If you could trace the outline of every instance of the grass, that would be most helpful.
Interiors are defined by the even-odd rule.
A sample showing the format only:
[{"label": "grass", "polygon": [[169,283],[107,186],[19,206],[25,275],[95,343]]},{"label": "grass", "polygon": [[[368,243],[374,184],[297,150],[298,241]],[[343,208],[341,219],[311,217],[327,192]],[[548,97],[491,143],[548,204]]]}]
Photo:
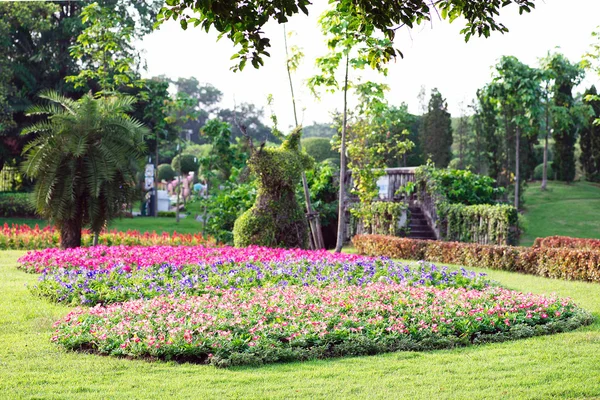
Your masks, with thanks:
[{"label": "grass", "polygon": [[531,246],[537,237],[544,237],[556,235],[585,238],[600,238],[600,185],[584,182],[579,182],[567,185],[559,182],[549,182],[548,190],[543,192],[539,188],[539,182],[530,183],[524,194],[525,198],[525,213],[524,217],[525,231],[521,238],[520,245]]},{"label": "grass", "polygon": [[[207,366],[120,359],[64,351],[50,342],[53,322],[68,312],[69,308],[52,304],[31,295],[25,286],[35,284],[36,276],[16,270],[16,261],[23,251],[2,251],[0,255],[0,378],[1,398],[51,398],[74,399],[125,398],[137,399],[188,398],[408,398],[467,398],[490,399],[513,398],[588,398],[600,396],[600,322],[573,332],[518,341],[452,350],[419,353],[401,352],[368,357],[361,357],[220,370]],[[555,293],[573,299],[600,319],[600,285],[581,282],[560,281],[506,272],[486,271],[494,279],[513,289],[538,293]]]},{"label": "grass", "polygon": [[[181,219],[178,225],[175,218],[161,217],[156,218],[148,217],[138,217],[117,219],[110,222],[109,229],[114,229],[118,231],[136,230],[142,232],[166,232],[173,233],[174,230],[180,233],[199,233],[202,229],[202,224],[194,219],[192,215]],[[0,225],[6,223],[10,224],[28,225],[34,227],[37,223],[41,228],[48,224],[46,220],[19,218],[0,218]]]}]

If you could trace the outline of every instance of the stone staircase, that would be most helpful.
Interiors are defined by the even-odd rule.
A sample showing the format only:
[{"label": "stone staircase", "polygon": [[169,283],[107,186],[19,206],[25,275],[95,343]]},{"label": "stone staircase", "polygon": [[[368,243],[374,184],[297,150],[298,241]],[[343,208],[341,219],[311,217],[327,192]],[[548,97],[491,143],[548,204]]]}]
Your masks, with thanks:
[{"label": "stone staircase", "polygon": [[409,207],[410,215],[410,225],[409,223],[410,232],[408,238],[414,239],[427,240],[436,240],[436,236],[434,232],[430,227],[424,214],[420,207],[416,206]]}]

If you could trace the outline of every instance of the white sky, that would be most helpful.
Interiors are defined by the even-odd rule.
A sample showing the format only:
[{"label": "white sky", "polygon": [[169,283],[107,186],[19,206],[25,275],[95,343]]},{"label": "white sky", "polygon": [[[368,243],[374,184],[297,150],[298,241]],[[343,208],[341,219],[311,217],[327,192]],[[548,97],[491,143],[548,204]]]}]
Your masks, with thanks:
[{"label": "white sky", "polygon": [[[459,32],[464,25],[458,20],[452,24],[436,19],[430,24],[419,26],[412,30],[404,29],[397,33],[396,45],[404,54],[404,58],[390,64],[388,77],[381,79],[392,88],[387,96],[390,104],[408,103],[410,112],[419,113],[417,96],[422,84],[429,90],[436,86],[446,98],[453,116],[459,116],[461,102],[468,104],[475,95],[476,90],[490,81],[492,67],[502,55],[512,55],[532,66],[537,66],[539,58],[557,46],[572,61],[579,61],[592,42],[591,32],[600,24],[600,0],[536,0],[536,9],[529,14],[519,15],[515,7],[504,8],[499,19],[511,30],[506,34],[495,33],[488,39],[475,37],[466,44]],[[148,36],[141,43],[148,65],[148,70],[144,75],[149,77],[164,74],[173,78],[194,76],[201,82],[210,82],[224,93],[223,106],[232,107],[234,102],[250,102],[265,108],[265,117],[270,114],[266,100],[269,93],[276,99],[273,108],[280,122],[280,128],[290,127],[293,123],[283,44],[283,26],[274,23],[267,25],[265,32],[271,40],[271,58],[265,58],[265,66],[256,71],[250,64],[242,72],[234,73],[229,70],[233,63],[230,59],[235,49],[226,37],[217,42],[215,30],[207,33],[199,28],[189,28],[184,32],[177,23],[170,21]],[[286,27],[297,34],[287,44],[300,46],[305,54],[303,64],[294,77],[296,94],[305,125],[316,122],[330,122],[329,112],[342,107],[342,94],[324,96],[320,102],[312,97],[304,83],[307,78],[316,73],[314,58],[326,54],[326,47],[316,21],[327,2],[315,0],[318,5],[309,8],[310,16],[296,15]],[[584,84],[596,83],[599,78],[590,72]]]}]

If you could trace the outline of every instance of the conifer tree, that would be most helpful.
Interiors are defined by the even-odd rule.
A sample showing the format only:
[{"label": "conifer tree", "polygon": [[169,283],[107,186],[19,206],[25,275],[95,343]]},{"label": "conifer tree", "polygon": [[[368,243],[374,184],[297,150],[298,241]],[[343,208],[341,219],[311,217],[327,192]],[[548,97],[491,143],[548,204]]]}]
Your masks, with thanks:
[{"label": "conifer tree", "polygon": [[425,158],[430,158],[438,168],[444,168],[448,166],[451,158],[452,133],[451,120],[451,116],[447,109],[447,103],[441,94],[437,89],[433,89],[428,107],[428,112],[423,117],[423,121],[421,128],[420,137]]}]

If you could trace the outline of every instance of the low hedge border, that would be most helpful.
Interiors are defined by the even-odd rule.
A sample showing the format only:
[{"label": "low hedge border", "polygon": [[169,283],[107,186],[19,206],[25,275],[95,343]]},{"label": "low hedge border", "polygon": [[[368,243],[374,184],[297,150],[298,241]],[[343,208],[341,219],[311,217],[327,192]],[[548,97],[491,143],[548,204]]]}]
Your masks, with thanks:
[{"label": "low hedge border", "polygon": [[552,237],[541,238],[537,238],[534,243],[533,247],[552,248],[563,248],[580,249],[593,250],[600,251],[600,239],[596,239],[574,238],[563,236],[550,236]]},{"label": "low hedge border", "polygon": [[370,256],[382,256],[399,259],[418,260],[454,264],[470,267],[477,267],[525,273],[545,277],[572,280],[581,280],[595,282],[600,282],[600,251],[585,249],[537,247],[522,247],[491,245],[468,243],[418,240],[379,235],[356,235],[352,241],[359,254]]}]

